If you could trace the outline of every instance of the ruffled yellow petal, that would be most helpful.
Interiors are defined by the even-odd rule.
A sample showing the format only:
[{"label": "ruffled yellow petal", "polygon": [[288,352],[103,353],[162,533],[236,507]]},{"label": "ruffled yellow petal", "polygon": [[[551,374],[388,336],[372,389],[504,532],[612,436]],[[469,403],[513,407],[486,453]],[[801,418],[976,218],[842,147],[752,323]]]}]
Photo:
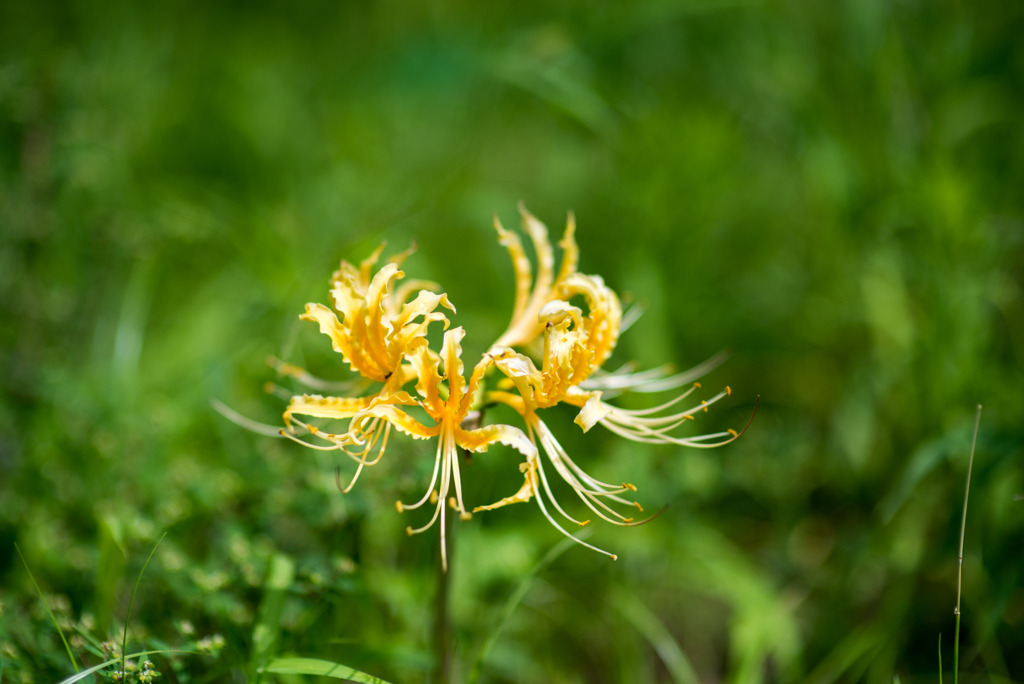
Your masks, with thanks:
[{"label": "ruffled yellow petal", "polygon": [[600,392],[593,392],[587,399],[581,410],[574,420],[582,429],[584,433],[589,431],[593,426],[602,420],[611,412],[611,408],[602,402]]},{"label": "ruffled yellow petal", "polygon": [[381,418],[400,431],[415,438],[426,439],[437,436],[440,426],[426,426],[394,405],[390,404],[380,404],[371,406],[364,410],[363,414]]},{"label": "ruffled yellow petal", "polygon": [[495,229],[499,237],[499,243],[506,248],[512,261],[515,279],[515,297],[510,329],[522,315],[530,295],[532,280],[532,266],[526,254],[521,241],[517,234],[505,229],[496,215],[493,220]]},{"label": "ruffled yellow petal", "polygon": [[495,503],[476,507],[473,510],[474,513],[485,511],[494,510],[509,505],[517,503],[524,503],[530,501],[537,489],[536,474],[535,468],[529,463],[521,463],[520,470],[524,475],[524,481],[520,489],[513,495],[506,497]]},{"label": "ruffled yellow petal", "polygon": [[548,236],[547,228],[520,204],[519,209],[522,216],[523,230],[530,236],[537,259],[537,271],[535,281],[531,266],[518,236],[504,229],[495,217],[495,225],[501,244],[506,247],[512,260],[516,279],[516,295],[512,318],[507,329],[495,342],[495,346],[521,347],[529,344],[541,334],[544,324],[539,318],[540,311],[550,300],[558,298],[555,291],[560,282],[575,272],[578,259],[578,250],[574,239],[575,221],[571,213],[561,245],[564,251],[561,265],[557,277],[554,273],[554,255]]},{"label": "ruffled yellow petal", "polygon": [[448,405],[452,407],[461,407],[462,400],[465,387],[464,366],[461,356],[461,341],[465,334],[464,330],[461,326],[446,332],[443,339],[441,356],[448,385]]},{"label": "ruffled yellow petal", "polygon": [[501,424],[492,424],[477,429],[467,430],[457,428],[455,432],[457,445],[472,452],[484,452],[493,444],[498,443],[514,448],[525,456],[530,457],[537,455],[537,448],[522,430],[512,426]]}]

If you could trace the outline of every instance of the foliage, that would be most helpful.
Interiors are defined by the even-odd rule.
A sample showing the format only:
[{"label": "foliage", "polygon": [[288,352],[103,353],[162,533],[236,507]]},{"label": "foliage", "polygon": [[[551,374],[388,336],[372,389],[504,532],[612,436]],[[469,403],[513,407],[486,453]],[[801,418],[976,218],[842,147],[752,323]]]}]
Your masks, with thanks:
[{"label": "foliage", "polygon": [[[700,681],[937,681],[939,633],[950,665],[960,508],[974,405],[986,405],[973,472],[964,561],[960,669],[1024,680],[1024,584],[1017,546],[1022,534],[1024,375],[1024,206],[1022,9],[1012,3],[905,0],[498,3],[131,3],[115,2],[4,3],[0,8],[0,663],[3,681],[58,681],[75,673],[56,628],[63,630],[83,670],[105,661],[102,642],[119,643],[136,578],[158,538],[166,533],[139,586],[128,627],[127,651],[208,650],[216,655],[150,655],[164,682],[299,681],[271,669],[325,661],[397,683],[429,678],[437,540],[407,537],[392,504],[418,490],[434,459],[430,447],[404,441],[347,496],[336,491],[334,457],[244,431],[209,409],[213,397],[266,424],[279,424],[284,402],[259,390],[276,376],[263,362],[269,353],[338,380],[347,376],[312,324],[297,321],[342,257],[357,262],[385,238],[396,252],[416,241],[415,273],[444,283],[475,355],[500,333],[512,300],[512,270],[493,238],[491,211],[515,226],[517,200],[554,228],[574,209],[585,273],[600,273],[618,292],[632,292],[646,309],[609,363],[693,365],[727,348],[731,359],[707,381],[734,389],[729,403],[698,420],[700,433],[743,424],[755,394],[762,399],[752,428],[736,443],[708,454],[580,434],[569,411],[544,414],[570,451],[598,478],[628,471],[643,505],[667,512],[643,528],[599,530],[617,563],[575,547],[530,574],[561,538],[538,517],[509,507],[456,525],[451,578],[456,676],[465,677],[485,643],[480,681],[684,681],[690,669]],[[522,483],[513,451],[494,448],[463,471],[484,505],[507,495]],[[51,620],[13,546],[17,542],[53,613]],[[501,609],[528,575],[534,578],[505,620]]]}]

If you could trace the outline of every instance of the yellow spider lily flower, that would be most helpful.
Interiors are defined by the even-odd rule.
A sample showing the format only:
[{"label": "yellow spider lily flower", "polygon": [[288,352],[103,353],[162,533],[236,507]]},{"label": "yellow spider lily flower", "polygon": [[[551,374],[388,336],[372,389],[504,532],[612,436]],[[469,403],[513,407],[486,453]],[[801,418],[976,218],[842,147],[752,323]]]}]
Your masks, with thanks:
[{"label": "yellow spider lily flower", "polygon": [[[440,306],[456,313],[445,294],[436,294],[423,288],[412,301],[405,301],[412,290],[408,287],[401,288],[393,295],[388,294],[391,283],[404,277],[399,264],[409,255],[408,251],[391,259],[370,278],[370,271],[377,262],[384,245],[382,245],[357,269],[344,260],[333,276],[331,294],[335,309],[316,303],[307,304],[302,319],[317,322],[322,332],[331,338],[333,348],[342,355],[351,368],[367,379],[385,384],[400,367],[407,349],[425,338],[429,324],[440,321],[447,330],[450,320],[436,309]],[[414,280],[413,285],[433,285]],[[411,378],[405,377],[399,386]]]},{"label": "yellow spider lily flower", "polygon": [[[618,390],[642,389],[645,384],[657,384],[659,390],[679,387],[684,376],[666,377],[661,373],[607,374],[584,389],[592,373],[598,370],[614,349],[623,320],[619,297],[598,277],[575,272],[578,250],[573,238],[575,226],[571,216],[562,245],[566,253],[558,278],[552,277],[552,259],[546,228],[520,206],[525,230],[531,235],[538,258],[538,275],[531,291],[531,267],[517,239],[496,224],[503,243],[511,255],[517,279],[516,314],[509,329],[499,341],[535,347],[535,337],[544,335],[539,368],[529,356],[498,345],[489,351],[497,368],[509,379],[517,392],[496,391],[488,393],[488,400],[512,406],[524,419],[531,442],[538,443],[557,473],[598,517],[617,525],[644,524],[612,508],[611,503],[641,508],[639,504],[619,496],[636,488],[632,484],[611,485],[589,475],[572,460],[537,414],[538,410],[564,402],[581,408],[576,421],[586,433],[597,422],[620,436],[639,442],[670,443],[704,448],[722,445],[738,437],[736,430],[693,437],[673,436],[672,430],[730,393],[729,387],[711,399],[682,412],[663,413],[701,387],[698,383],[672,400],[652,409],[629,411],[603,402],[601,387]],[[525,480],[520,490],[496,503],[474,509],[479,512],[535,499],[547,519],[562,533],[574,539],[551,515],[544,498],[566,519],[579,525],[588,524],[566,513],[553,494],[540,456],[520,465]],[[587,313],[568,302],[579,295],[587,302]],[[530,326],[526,318],[536,311],[537,321]],[[589,544],[585,545],[615,559],[614,555]]]},{"label": "yellow spider lily flower", "polygon": [[[660,391],[684,386],[708,369],[715,359],[687,373],[671,375],[666,370],[605,372],[602,367],[612,353],[625,323],[619,297],[599,276],[577,273],[579,252],[571,213],[561,241],[562,257],[558,272],[546,227],[520,204],[519,211],[536,255],[536,274],[517,234],[504,229],[495,217],[494,226],[512,261],[515,275],[515,300],[509,326],[466,377],[462,354],[463,327],[451,328],[445,309],[454,314],[455,308],[436,284],[413,280],[396,286],[405,276],[400,266],[413,250],[398,254],[377,268],[383,245],[357,267],[343,261],[331,280],[331,307],[311,302],[300,318],[315,322],[361,381],[340,386],[347,389],[378,384],[380,389],[364,396],[341,397],[306,394],[291,397],[280,434],[311,448],[342,451],[357,464],[355,473],[343,492],[351,491],[364,467],[378,463],[385,452],[392,428],[417,439],[438,439],[430,482],[423,496],[411,503],[395,503],[399,513],[431,504],[434,511],[425,525],[406,528],[409,535],[424,532],[440,520],[442,566],[447,567],[445,521],[449,507],[463,519],[470,519],[462,486],[458,451],[483,452],[496,442],[513,447],[526,459],[519,468],[525,479],[518,492],[476,512],[535,499],[544,516],[563,534],[598,552],[616,556],[573,537],[555,520],[552,510],[577,525],[588,524],[569,515],[554,497],[540,451],[557,474],[595,515],[618,526],[643,524],[613,507],[642,508],[622,495],[637,490],[631,483],[609,484],[590,476],[568,456],[537,412],[564,403],[580,409],[575,420],[585,432],[597,424],[632,441],[703,447],[719,446],[739,437],[735,430],[694,437],[679,437],[673,430],[730,393],[730,388],[682,412],[673,408],[699,387],[698,383],[670,401],[647,410],[625,410],[607,403],[605,398],[624,391]],[[479,425],[481,401],[509,405],[522,417],[526,430],[503,424]],[[282,373],[323,391],[336,386],[314,378],[300,368],[276,361],[272,364]],[[440,354],[430,349],[426,335],[431,323],[441,323],[445,331]],[[491,390],[485,386],[493,369],[505,376]],[[313,422],[341,422],[333,432]]]},{"label": "yellow spider lily flower", "polygon": [[[342,492],[350,491],[365,466],[377,464],[384,454],[392,427],[417,439],[439,438],[430,485],[422,498],[411,504],[396,503],[399,511],[417,509],[429,500],[436,506],[432,518],[420,528],[407,527],[409,535],[429,530],[440,517],[442,565],[447,566],[445,535],[446,503],[467,520],[471,515],[465,506],[459,469],[458,448],[480,453],[497,441],[513,447],[531,459],[537,449],[520,429],[505,425],[492,425],[471,429],[466,427],[476,389],[491,362],[491,357],[481,358],[467,384],[461,354],[462,327],[446,331],[440,356],[428,348],[425,335],[429,324],[438,320],[448,327],[448,317],[435,310],[439,305],[455,312],[446,295],[423,290],[411,301],[407,301],[411,288],[400,288],[393,297],[387,293],[392,282],[404,276],[397,266],[407,253],[391,260],[370,277],[380,254],[380,248],[356,269],[345,261],[333,277],[334,311],[320,304],[309,304],[302,318],[316,322],[348,364],[365,378],[384,384],[378,392],[365,397],[326,397],[319,395],[294,396],[283,416],[288,429],[280,433],[306,446],[324,450],[340,450],[357,463],[356,473]],[[347,421],[344,431],[330,432],[297,417]],[[427,426],[406,412],[405,407],[421,407],[435,424]],[[324,443],[308,442],[293,434],[297,426]],[[418,398],[401,388],[414,379]],[[305,371],[289,366],[290,375],[302,377]]]}]

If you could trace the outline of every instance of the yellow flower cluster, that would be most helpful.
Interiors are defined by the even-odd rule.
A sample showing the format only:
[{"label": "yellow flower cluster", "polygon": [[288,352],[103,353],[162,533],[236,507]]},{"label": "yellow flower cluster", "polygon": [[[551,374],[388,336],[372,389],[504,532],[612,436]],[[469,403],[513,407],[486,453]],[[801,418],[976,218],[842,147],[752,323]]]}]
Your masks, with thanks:
[{"label": "yellow flower cluster", "polygon": [[[624,322],[619,297],[597,276],[579,273],[574,219],[571,214],[560,244],[562,255],[558,270],[546,227],[520,205],[524,231],[530,237],[537,262],[536,274],[518,234],[504,229],[495,217],[495,228],[512,261],[516,281],[513,314],[507,329],[474,366],[467,380],[462,355],[463,327],[450,328],[449,314],[456,309],[435,283],[414,280],[398,285],[405,275],[401,268],[410,251],[397,255],[378,268],[383,245],[357,267],[343,261],[331,280],[331,306],[308,304],[302,319],[316,322],[354,372],[380,388],[357,398],[306,394],[293,397],[285,413],[283,435],[310,447],[344,452],[357,464],[354,476],[343,492],[351,490],[363,468],[382,460],[392,428],[418,439],[438,438],[433,473],[424,495],[413,503],[396,503],[399,513],[431,504],[434,512],[424,526],[406,528],[409,535],[429,530],[440,518],[442,563],[446,566],[445,517],[449,507],[464,520],[471,517],[461,484],[459,451],[480,452],[499,442],[519,451],[524,482],[518,492],[491,505],[474,507],[473,513],[534,499],[547,519],[562,533],[597,551],[616,557],[572,536],[555,520],[552,510],[577,525],[587,524],[567,514],[552,493],[547,466],[570,486],[598,517],[618,525],[642,524],[615,508],[641,509],[622,495],[636,490],[632,484],[607,484],[589,475],[570,458],[538,415],[538,410],[564,403],[580,409],[575,421],[585,432],[597,424],[633,441],[703,447],[719,446],[739,437],[735,430],[687,438],[673,434],[677,427],[731,392],[728,387],[709,399],[682,411],[673,408],[698,388],[693,371],[671,376],[664,371],[606,372],[600,369],[613,351]],[[659,391],[690,385],[689,389],[665,404],[647,410],[625,410],[605,402],[605,395],[628,391]],[[507,424],[480,425],[482,405],[508,405],[522,417],[526,430]],[[428,345],[427,329],[437,322],[445,330],[439,354]],[[281,368],[300,379],[309,375],[291,366]],[[340,426],[328,432],[323,421]]]}]

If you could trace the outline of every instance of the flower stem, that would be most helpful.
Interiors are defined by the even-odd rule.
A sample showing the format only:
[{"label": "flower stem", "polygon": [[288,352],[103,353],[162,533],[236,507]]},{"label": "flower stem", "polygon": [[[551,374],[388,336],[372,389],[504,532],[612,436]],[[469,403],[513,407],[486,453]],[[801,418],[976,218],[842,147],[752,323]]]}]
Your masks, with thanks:
[{"label": "flower stem", "polygon": [[453,516],[443,516],[443,523],[447,539],[447,553],[449,560],[447,570],[444,566],[439,554],[436,565],[437,583],[435,601],[434,647],[435,655],[435,664],[433,681],[437,684],[446,684],[451,681],[452,669],[452,647],[450,613],[450,584],[454,563],[454,528],[452,521]]}]

